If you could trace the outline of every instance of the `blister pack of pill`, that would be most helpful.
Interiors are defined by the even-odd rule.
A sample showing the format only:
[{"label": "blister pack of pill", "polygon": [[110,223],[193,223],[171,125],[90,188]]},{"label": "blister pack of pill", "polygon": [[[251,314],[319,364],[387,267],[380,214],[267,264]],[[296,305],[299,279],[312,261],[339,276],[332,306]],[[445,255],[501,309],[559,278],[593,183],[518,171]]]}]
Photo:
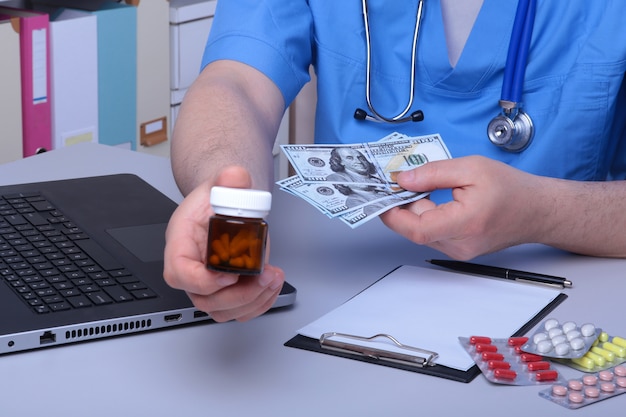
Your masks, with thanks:
[{"label": "blister pack of pill", "polygon": [[488,380],[494,383],[510,385],[531,385],[552,384],[558,381],[564,381],[556,369],[553,369],[551,363],[547,361],[540,355],[524,352],[519,348],[528,341],[528,337],[493,338],[482,336],[472,336],[470,337],[459,337],[460,342]]},{"label": "blister pack of pill", "polygon": [[603,371],[601,370],[609,369],[626,362],[626,338],[615,336],[611,336],[606,332],[601,332],[599,336],[592,345],[591,349],[580,358],[561,360],[559,362],[581,371],[589,373]]},{"label": "blister pack of pill", "polygon": [[601,333],[601,329],[591,323],[587,323],[579,326],[573,321],[568,321],[561,324],[556,318],[551,318],[546,320],[539,326],[534,335],[530,337],[528,342],[521,347],[523,351],[537,354],[552,358],[568,359],[579,358],[589,351],[593,344]]},{"label": "blister pack of pill", "polygon": [[626,392],[626,366],[619,365],[612,368],[592,374],[587,374],[579,378],[571,379],[564,383],[555,383],[551,387],[540,392],[539,395],[544,398],[570,409],[576,409],[604,400],[608,399]]}]

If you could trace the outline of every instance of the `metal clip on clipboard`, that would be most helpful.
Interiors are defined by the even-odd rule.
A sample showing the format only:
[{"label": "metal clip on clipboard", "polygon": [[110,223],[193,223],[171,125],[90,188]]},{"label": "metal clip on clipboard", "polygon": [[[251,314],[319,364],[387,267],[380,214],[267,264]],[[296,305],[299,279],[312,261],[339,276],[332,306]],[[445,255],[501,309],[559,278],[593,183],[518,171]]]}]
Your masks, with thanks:
[{"label": "metal clip on clipboard", "polygon": [[[341,333],[333,332],[329,332],[321,335],[319,341],[322,348],[336,351],[344,353],[356,354],[376,360],[396,363],[409,366],[422,368],[428,366],[434,366],[438,353],[415,347],[402,344],[392,336],[387,334],[379,334],[369,337],[364,337]],[[398,347],[405,350],[421,354],[427,357],[420,356],[364,346],[352,343],[335,340],[330,340],[333,338],[341,338],[350,339],[362,342],[372,342],[378,338],[385,338],[390,340]]]}]

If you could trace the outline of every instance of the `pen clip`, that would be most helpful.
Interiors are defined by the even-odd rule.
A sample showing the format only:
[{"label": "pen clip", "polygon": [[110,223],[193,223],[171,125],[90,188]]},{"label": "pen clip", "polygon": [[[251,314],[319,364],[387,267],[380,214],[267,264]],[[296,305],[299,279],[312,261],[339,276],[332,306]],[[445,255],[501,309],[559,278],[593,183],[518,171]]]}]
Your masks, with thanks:
[{"label": "pen clip", "polygon": [[[371,359],[396,363],[416,367],[435,366],[434,360],[439,356],[436,352],[402,344],[397,339],[390,335],[386,334],[379,334],[369,337],[365,337],[335,332],[329,332],[321,335],[319,341],[322,348],[335,351],[360,355]],[[401,353],[378,348],[370,347],[338,340],[331,340],[334,338],[340,338],[349,339],[362,342],[373,343],[378,338],[385,338],[401,349],[418,353],[425,356],[419,356],[411,354]]]},{"label": "pen clip", "polygon": [[565,286],[564,284],[560,284],[547,282],[543,281],[539,281],[527,279],[516,277],[518,278],[514,278],[514,281],[524,283],[547,286],[560,289],[564,288]]}]

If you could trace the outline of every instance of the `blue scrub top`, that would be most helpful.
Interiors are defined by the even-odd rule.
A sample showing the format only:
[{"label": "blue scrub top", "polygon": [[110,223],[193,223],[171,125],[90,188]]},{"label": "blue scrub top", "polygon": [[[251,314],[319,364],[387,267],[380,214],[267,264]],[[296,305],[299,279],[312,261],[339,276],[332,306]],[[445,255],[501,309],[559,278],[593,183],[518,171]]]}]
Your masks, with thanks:
[{"label": "blue scrub top", "polygon": [[[203,59],[203,67],[214,60],[227,59],[241,61],[262,71],[279,87],[288,106],[309,78],[308,66],[313,65],[319,80],[315,138],[318,143],[347,143],[373,141],[395,131],[414,136],[440,132],[453,157],[478,154],[497,159],[529,172],[547,176],[583,180],[626,179],[626,85],[622,88],[626,64],[626,32],[624,28],[626,0],[539,0],[525,79],[522,101],[535,126],[535,139],[522,153],[509,153],[489,143],[486,132],[489,121],[501,111],[499,106],[504,68],[517,2],[513,0],[485,0],[457,65],[453,69],[449,63],[439,0],[426,0],[418,45],[414,109],[422,109],[426,118],[420,123],[388,124],[354,120],[353,113],[357,107],[365,109],[366,45],[360,0],[220,0]],[[368,0],[372,46],[372,103],[381,114],[393,117],[405,107],[409,98],[411,48],[417,1]]]}]

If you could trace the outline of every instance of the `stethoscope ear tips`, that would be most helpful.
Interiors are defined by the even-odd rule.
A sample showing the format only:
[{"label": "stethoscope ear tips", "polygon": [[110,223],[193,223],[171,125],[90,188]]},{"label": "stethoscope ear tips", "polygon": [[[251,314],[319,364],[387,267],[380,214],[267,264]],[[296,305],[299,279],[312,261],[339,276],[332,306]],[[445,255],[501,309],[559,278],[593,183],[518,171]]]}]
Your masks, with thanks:
[{"label": "stethoscope ear tips", "polygon": [[410,121],[415,122],[419,122],[424,120],[424,114],[421,110],[417,110],[412,113],[408,116],[400,118],[395,119],[391,119],[385,118],[375,113],[374,112],[374,116],[370,115],[364,110],[360,108],[357,108],[354,113],[353,117],[357,120],[361,121],[365,120],[377,122],[393,123],[395,124],[402,123]]},{"label": "stethoscope ear tips", "polygon": [[365,120],[367,117],[368,116],[366,111],[360,108],[357,108],[354,113],[354,118],[357,120]]},{"label": "stethoscope ear tips", "polygon": [[424,115],[423,111],[419,110],[417,110],[410,115],[411,121],[416,122],[423,121],[424,119]]}]

